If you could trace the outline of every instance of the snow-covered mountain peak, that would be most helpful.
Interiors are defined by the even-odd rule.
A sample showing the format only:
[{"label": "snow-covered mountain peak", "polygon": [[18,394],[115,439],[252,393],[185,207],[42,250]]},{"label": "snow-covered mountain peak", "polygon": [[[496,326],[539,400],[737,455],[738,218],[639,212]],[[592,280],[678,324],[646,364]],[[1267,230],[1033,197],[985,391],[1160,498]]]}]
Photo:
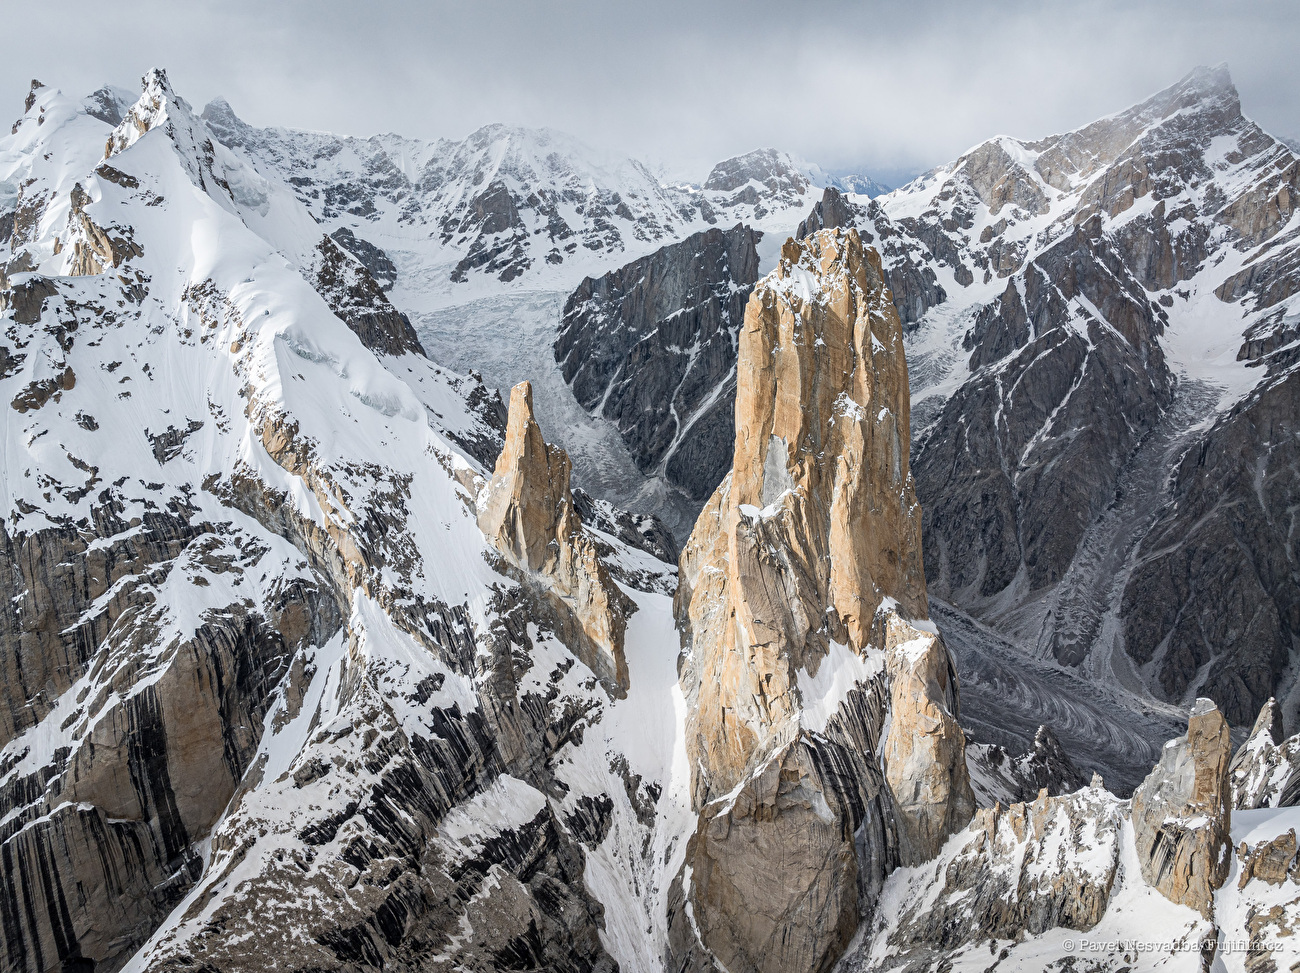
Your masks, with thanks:
[{"label": "snow-covered mountain peak", "polygon": [[[1200,945],[1222,935],[1285,944],[1296,923],[1293,815],[1227,813],[1228,725],[1206,705],[1129,806],[1101,788],[1019,802],[1067,780],[1079,740],[1111,735],[1129,773],[1184,696],[1215,695],[1229,720],[1259,691],[1285,691],[1295,612],[1291,521],[1300,476],[1295,161],[1203,82],[1183,107],[1098,129],[1052,170],[1044,162],[1064,140],[993,139],[890,200],[823,196],[793,275],[831,303],[755,300],[762,327],[738,326],[760,264],[758,230],[804,213],[821,174],[768,149],[723,165],[730,188],[664,187],[636,160],[605,157],[561,133],[489,125],[461,141],[346,137],[248,126],[222,101],[197,116],[158,71],[135,94],[108,88],[80,101],[38,84],[13,135],[0,139],[0,403],[6,414],[0,494],[0,952],[15,972],[444,969],[822,971],[920,967],[954,955],[963,968],[1043,969],[1085,940],[1126,943],[1155,928],[1181,945],[1152,963],[1202,967]],[[522,386],[511,418],[481,381],[430,362],[408,317],[440,300],[465,302],[442,328],[483,357],[490,312],[509,319],[500,344],[544,379],[528,328],[548,317],[546,290],[686,233],[673,249],[586,284],[588,295],[631,294],[589,321],[629,337],[618,353],[641,384],[601,381],[634,408],[674,387],[664,431],[724,412],[740,421],[671,455],[699,464],[720,437],[732,467],[684,558],[682,590],[663,531],[570,488],[570,460]],[[970,824],[962,720],[1008,731],[1041,698],[1063,724],[1062,746],[1041,731],[1024,759],[985,749],[979,792],[991,803]],[[1211,330],[1227,349],[1223,373],[1273,385],[1206,424],[1212,401],[1170,379]],[[1300,741],[1273,736],[1239,776],[1288,795]],[[909,465],[909,399],[952,378]],[[973,635],[954,609],[934,601],[935,623],[964,644],[953,660],[924,616],[926,589],[988,623]],[[1094,722],[1117,675],[1133,701],[1128,721]],[[991,642],[1017,623],[1043,641],[1031,658]],[[968,679],[955,666],[997,649],[997,679]],[[1135,546],[1117,559],[1096,541],[1106,523]],[[1221,890],[1176,886],[1211,863]],[[1099,656],[1085,612],[1120,642]],[[1129,961],[1091,948],[1106,970]]]},{"label": "snow-covered mountain peak", "polygon": [[704,184],[704,189],[725,192],[733,192],[746,187],[752,183],[757,183],[771,192],[778,192],[786,189],[801,193],[807,190],[809,181],[800,164],[790,154],[771,148],[762,148],[721,162],[714,166]]},{"label": "snow-covered mountain peak", "polygon": [[249,128],[238,116],[228,101],[221,95],[207,102],[200,115],[214,133],[220,136],[222,142],[226,144],[238,144],[244,129]]},{"label": "snow-covered mountain peak", "polygon": [[154,67],[142,77],[142,93],[115,129],[106,149],[105,158],[109,158],[126,149],[147,132],[164,125],[180,149],[197,148],[196,126],[197,122],[188,103],[174,93],[164,70]]},{"label": "snow-covered mountain peak", "polygon": [[82,100],[82,106],[88,114],[114,127],[120,124],[137,99],[136,92],[112,84],[103,86]]},{"label": "snow-covered mountain peak", "polygon": [[251,126],[239,118],[228,103],[216,99],[202,114],[212,136],[267,178],[286,186],[329,232],[344,230],[396,268],[396,295],[415,313],[490,294],[506,283],[512,289],[570,289],[584,279],[711,226],[742,223],[789,232],[813,202],[811,168],[776,150],[762,150],[719,165],[704,187],[664,185],[642,161],[594,148],[564,132],[499,124],[484,125],[461,140],[419,140],[391,134],[361,138]]},{"label": "snow-covered mountain peak", "polygon": [[24,111],[30,111],[34,104],[37,97],[37,92],[46,86],[38,79],[32,79],[29,89],[24,101]]},{"label": "snow-covered mountain peak", "polygon": [[188,102],[175,93],[164,70],[154,67],[142,77],[141,94],[109,136],[104,156],[106,162],[128,150],[150,132],[158,131],[166,133],[192,182],[219,202],[224,208],[235,209],[236,205],[212,140],[201,119],[196,116]]}]

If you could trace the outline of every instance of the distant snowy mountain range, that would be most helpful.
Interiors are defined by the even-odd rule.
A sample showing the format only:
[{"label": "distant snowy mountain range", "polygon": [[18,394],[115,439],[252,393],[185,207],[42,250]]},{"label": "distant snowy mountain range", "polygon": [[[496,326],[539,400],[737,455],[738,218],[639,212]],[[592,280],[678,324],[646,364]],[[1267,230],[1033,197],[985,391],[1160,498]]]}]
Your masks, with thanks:
[{"label": "distant snowy mountain range", "polygon": [[361,139],[247,127],[220,101],[197,114],[155,69],[135,93],[107,87],[82,100],[36,82],[0,151],[0,946],[6,973],[523,970],[760,973],[950,969],[1264,970],[1293,962],[1300,923],[1300,739],[1296,728],[1300,465],[1300,159],[1244,116],[1226,69],[1200,69],[1137,107],[1035,143],[996,137],[880,199],[770,148],[719,163],[700,186],[663,186],[637,161],[603,158],[561,134],[488,126],[461,142]]},{"label": "distant snowy mountain range", "polygon": [[397,266],[408,290],[430,307],[501,292],[503,284],[537,290],[571,287],[584,277],[710,226],[788,227],[830,185],[855,191],[881,192],[884,188],[863,175],[833,176],[774,149],[762,149],[717,164],[701,185],[663,185],[641,161],[605,155],[560,132],[489,125],[460,141],[421,141],[388,134],[364,139],[282,129],[256,129],[240,120],[227,103],[218,99],[207,106],[201,115],[216,139],[264,173],[277,175],[321,224],[333,230],[343,228],[385,251]]}]

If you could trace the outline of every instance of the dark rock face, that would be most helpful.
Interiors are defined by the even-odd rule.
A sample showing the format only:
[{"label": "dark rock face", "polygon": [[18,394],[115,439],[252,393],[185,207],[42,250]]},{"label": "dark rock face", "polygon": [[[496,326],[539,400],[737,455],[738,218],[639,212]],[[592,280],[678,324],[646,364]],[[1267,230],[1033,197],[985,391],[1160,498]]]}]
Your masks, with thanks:
[{"label": "dark rock face", "polygon": [[87,97],[84,102],[89,115],[113,126],[120,124],[135,98],[124,97],[129,93],[109,86],[105,86],[97,90]]},{"label": "dark rock face", "polygon": [[1233,809],[1248,810],[1264,807],[1292,807],[1300,805],[1300,733],[1284,738],[1281,706],[1271,697],[1261,711],[1249,737],[1235,753],[1229,766],[1229,781],[1231,788]]},{"label": "dark rock face", "polygon": [[413,352],[424,357],[424,351],[407,316],[395,308],[388,300],[379,284],[358,259],[350,255],[332,237],[323,237],[317,248],[316,255],[311,271],[311,282],[337,315],[345,321],[367,347],[378,353],[398,356]]},{"label": "dark rock face", "polygon": [[[80,960],[110,971],[119,967],[200,876],[203,865],[193,845],[207,834],[249,768],[276,684],[291,654],[312,638],[329,637],[342,621],[327,587],[301,583],[284,587],[276,616],[268,618],[235,603],[169,652],[151,644],[164,617],[158,591],[180,564],[230,571],[242,539],[225,524],[200,523],[179,498],[134,524],[121,520],[121,503],[106,489],[91,524],[11,536],[4,532],[0,556],[0,641],[14,652],[5,654],[0,742],[46,719],[74,684],[85,681],[76,709],[62,723],[79,746],[55,750],[51,762],[7,774],[0,796],[4,868],[0,868],[0,946],[11,969],[36,973]],[[158,682],[122,700],[110,687],[127,687],[159,665],[165,669]]]},{"label": "dark rock face", "polygon": [[753,206],[754,217],[760,219],[776,204],[794,202],[805,196],[810,186],[807,176],[796,168],[791,159],[779,151],[770,148],[756,150],[750,153],[721,162],[712,169],[704,184],[704,190],[727,195],[717,200],[717,205],[726,208],[742,205]]},{"label": "dark rock face", "polygon": [[634,514],[615,507],[606,501],[595,499],[579,488],[573,488],[574,506],[585,523],[598,530],[616,537],[628,545],[643,551],[668,564],[676,564],[680,551],[675,539],[666,526],[656,516]]},{"label": "dark rock face", "polygon": [[356,236],[351,230],[345,227],[341,227],[329,235],[346,250],[359,260],[384,291],[390,290],[397,280],[397,268],[382,249],[366,240]]},{"label": "dark rock face", "polygon": [[758,275],[757,232],[739,225],[726,232],[711,228],[597,279],[588,278],[568,299],[554,352],[565,377],[581,405],[616,423],[642,471],[659,472],[694,499],[703,501],[727,472],[734,429],[736,338],[747,300]]},{"label": "dark rock face", "polygon": [[977,799],[986,808],[998,801],[1006,805],[1018,802],[1032,803],[1045,789],[1047,796],[1056,797],[1073,793],[1086,785],[1089,781],[1073,762],[1050,727],[1042,724],[1036,733],[1031,748],[1018,756],[1012,756],[999,745],[971,744],[967,746],[967,758]]},{"label": "dark rock face", "polygon": [[865,205],[853,202],[836,188],[826,188],[823,197],[796,230],[796,238],[800,239],[820,229],[834,227],[856,227],[864,242],[875,246],[881,257],[886,279],[901,320],[906,327],[915,326],[929,309],[947,300],[948,294],[938,282],[934,269],[925,262],[927,255],[920,243],[903,233],[892,222],[881,204],[873,199]]},{"label": "dark rock face", "polygon": [[527,270],[531,263],[527,254],[528,230],[521,217],[509,189],[501,181],[494,181],[472,200],[468,211],[458,219],[451,217],[443,218],[442,229],[444,243],[459,238],[463,242],[472,241],[469,250],[452,272],[452,281],[465,283],[471,270],[481,270],[494,275],[504,283],[510,282]]},{"label": "dark rock face", "polygon": [[[1012,640],[1073,667],[1120,653],[1115,671],[1132,671],[1155,700],[1185,707],[1196,694],[1210,696],[1233,725],[1247,725],[1297,666],[1296,546],[1289,527],[1297,458],[1290,446],[1296,419],[1294,296],[1300,292],[1300,238],[1282,231],[1293,208],[1300,160],[1242,115],[1236,91],[1222,68],[1199,70],[1138,106],[1074,132],[1033,143],[993,140],[885,200],[900,232],[922,244],[925,265],[968,291],[948,295],[950,340],[960,336],[969,376],[942,370],[958,360],[932,337],[913,362],[913,374],[947,375],[956,387],[919,405],[913,465],[925,514],[926,565],[932,593],[970,613]],[[1241,334],[1242,372],[1225,380],[1234,388],[1214,415],[1220,380],[1195,332],[1211,317],[1224,334]],[[816,219],[844,219],[843,205],[828,199]],[[1293,701],[1284,704],[1289,726],[1298,716]]]},{"label": "dark rock face", "polygon": [[[1080,228],[1035,261],[999,299],[981,309],[965,338],[975,375],[949,399],[937,421],[920,438],[914,458],[919,498],[926,512],[926,560],[932,591],[959,602],[997,595],[1024,572],[1028,591],[1036,591],[1062,580],[1085,529],[1114,493],[1118,473],[1140,438],[1155,426],[1170,398],[1173,383],[1156,339],[1162,315],[1134,283],[1123,284],[1122,264],[1101,239]],[[1069,304],[1082,295],[1101,315]]]},{"label": "dark rock face", "polygon": [[1295,510],[1300,496],[1300,375],[1293,370],[1268,383],[1213,424],[1176,467],[1169,489],[1169,500],[1139,547],[1137,565],[1124,589],[1125,638],[1131,655],[1142,665],[1154,661],[1159,684],[1172,699],[1184,695],[1199,672],[1207,672],[1199,692],[1216,700],[1225,716],[1236,725],[1250,724],[1262,702],[1272,697],[1300,637],[1300,576],[1289,518],[1279,519],[1277,512]]}]

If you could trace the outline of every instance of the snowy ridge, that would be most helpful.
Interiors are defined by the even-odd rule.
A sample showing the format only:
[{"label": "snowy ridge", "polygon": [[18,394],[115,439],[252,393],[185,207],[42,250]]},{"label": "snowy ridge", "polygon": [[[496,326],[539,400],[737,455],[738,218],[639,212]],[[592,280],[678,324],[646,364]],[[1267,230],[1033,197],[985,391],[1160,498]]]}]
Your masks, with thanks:
[{"label": "snowy ridge", "polygon": [[395,300],[416,315],[503,291],[573,289],[580,281],[713,225],[729,226],[739,221],[763,229],[772,224],[788,232],[811,202],[814,186],[794,159],[767,149],[719,165],[702,187],[664,185],[640,162],[599,152],[560,132],[489,125],[460,141],[420,141],[389,135],[362,139],[278,129],[256,129],[241,121],[223,100],[206,107],[203,117],[216,138],[268,176],[290,186],[316,219],[332,230],[343,226],[388,253],[400,269]]},{"label": "snowy ridge", "polygon": [[[1294,381],[1297,217],[1290,199],[1300,164],[1292,150],[1243,116],[1227,69],[1200,68],[1145,102],[1072,132],[1030,142],[999,136],[872,203],[888,217],[890,229],[915,243],[910,259],[934,272],[946,298],[926,311],[907,338],[916,442],[914,462],[923,507],[932,592],[1047,664],[1078,668],[1099,684],[1120,689],[1120,712],[1214,696],[1235,724],[1247,726],[1266,697],[1294,692],[1296,664],[1285,617],[1286,585],[1262,565],[1289,543],[1259,522],[1197,520],[1222,498],[1246,487],[1221,468],[1208,476],[1185,457],[1214,456],[1248,425],[1275,422]],[[1250,588],[1259,618],[1215,623],[1199,618],[1197,605],[1239,598],[1233,584]],[[1196,573],[1208,551],[1223,549],[1219,529],[1248,537],[1261,555]],[[1266,482],[1284,483],[1293,457],[1273,439],[1258,461]],[[1181,514],[1193,481],[1207,484],[1199,515]],[[1265,509],[1284,510],[1290,502],[1271,486],[1244,495],[1266,496]],[[1261,635],[1249,645],[1234,635],[1253,624]],[[1294,722],[1299,704],[1293,695],[1283,707]],[[890,232],[881,251],[889,266]]]},{"label": "snowy ridge", "polygon": [[[559,306],[546,287],[726,212],[781,225],[818,188],[800,163],[766,150],[719,167],[701,189],[666,190],[635,162],[596,159],[559,134],[488,128],[459,144],[347,139],[247,128],[213,106],[200,119],[154,70],[137,97],[107,89],[80,101],[39,86],[0,154],[0,405],[4,406],[0,557],[0,947],[16,970],[440,969],[664,970],[677,911],[703,942],[690,897],[709,877],[687,865],[688,847],[710,834],[693,812],[671,540],[657,523],[587,496],[574,499],[596,552],[628,600],[625,697],[611,695],[573,649],[573,628],[501,565],[477,524],[475,507],[502,439],[499,403],[479,378],[430,361],[404,316],[482,294],[534,295],[539,320]],[[1155,402],[1141,446],[1101,442],[1127,498],[1137,456],[1181,482],[1201,473],[1192,447],[1223,456],[1214,432],[1263,451],[1242,464],[1261,509],[1286,500],[1288,401],[1296,344],[1288,265],[1297,227],[1280,199],[1296,159],[1233,114],[1214,71],[1080,136],[1027,144],[999,138],[883,202],[851,200],[889,254],[887,271],[930,272],[949,296],[925,309],[911,342],[933,355],[921,370],[942,392],[918,456],[940,449],[946,405],[966,394],[962,436],[989,416],[1002,474],[1026,484],[1090,434],[1074,409],[1100,395],[1086,375],[1125,375]],[[1098,969],[1200,969],[1206,937],[1248,935],[1283,959],[1300,922],[1293,807],[1234,810],[1229,877],[1204,914],[1176,905],[1143,880],[1129,804],[1093,785],[984,811],[922,864],[873,861],[885,884],[862,891],[870,914],[838,968],[883,970],[908,964],[1037,969],[1063,964],[1084,936],[1105,945],[1085,955]],[[896,719],[883,705],[884,654],[831,643],[815,665],[789,672],[797,713],[786,733],[844,737],[854,722]],[[1073,665],[1106,681],[1105,703],[1168,715],[1185,693],[1218,686],[1214,658],[1194,659],[1187,684],[1168,688],[1162,666],[1186,643],[1164,636],[1144,659],[1041,645],[1033,674]],[[1220,181],[1222,201],[1199,175],[1116,189],[1115,169],[1225,106],[1235,143],[1215,130],[1196,156]],[[993,559],[984,552],[973,580],[944,591],[1013,633],[1039,632],[1031,558],[1021,557],[1005,588],[983,592]],[[1053,592],[1104,576],[1126,580],[1185,542],[1186,531],[1121,505],[1096,523],[1161,527],[1163,547],[1092,560]],[[1166,287],[1159,266],[1139,273],[1129,246],[1162,227],[1189,247]],[[386,252],[400,272],[390,292],[331,235],[345,226]],[[1030,756],[976,782],[994,803],[1051,762]],[[895,809],[879,789],[843,791],[883,834]],[[839,399],[836,414],[892,425],[905,408]],[[1025,421],[1025,398],[1051,399],[1037,369],[1069,358],[1056,398]],[[1271,765],[1242,779],[1277,804],[1292,779]],[[816,276],[788,266],[781,300],[819,298]],[[1208,416],[1184,429],[1159,426],[1194,389]],[[923,634],[894,646],[898,663],[914,664],[939,633],[918,623]],[[1294,762],[1296,741],[1246,748],[1244,760]],[[876,778],[886,749],[837,745]],[[1152,924],[1174,945],[1130,956],[1123,942],[1149,939]],[[774,763],[763,770],[773,806],[790,796]],[[836,928],[816,947],[842,949],[853,929]],[[1267,427],[1272,438],[1255,443],[1231,423]],[[1222,950],[1222,968],[1247,970],[1246,956]],[[1242,328],[1222,341],[1220,304]],[[948,569],[965,564],[954,544],[938,552]],[[853,868],[854,831],[834,828]],[[426,292],[415,283],[429,267],[446,271]],[[825,807],[808,803],[787,820],[816,819]],[[1271,633],[1252,617],[1247,637],[1262,644]],[[1191,487],[1178,500],[1207,523]],[[1121,619],[1107,614],[1097,631],[1114,637]],[[1041,297],[1049,317],[1018,312]],[[833,783],[844,767],[809,768]],[[1077,610],[1060,594],[1053,618]]]},{"label": "snowy ridge", "polygon": [[[582,947],[636,969],[656,950],[657,899],[684,829],[679,713],[661,708],[675,674],[667,566],[606,533],[599,541],[631,582],[646,585],[627,635],[634,688],[616,704],[551,631],[506,621],[516,588],[490,566],[470,501],[487,469],[460,443],[498,441],[480,381],[447,371],[412,349],[397,355],[371,349],[309,280],[323,231],[308,211],[216,142],[156,70],[116,127],[53,89],[41,88],[15,134],[0,142],[0,173],[15,220],[4,265],[0,393],[7,404],[3,506],[7,566],[55,557],[85,583],[39,585],[16,569],[4,601],[30,622],[5,661],[0,760],[0,839],[17,862],[5,881],[27,883],[50,848],[86,847],[89,858],[60,852],[49,880],[69,904],[70,945],[33,917],[5,929],[6,949],[38,959],[76,949],[111,967],[152,968],[201,951],[219,966],[246,965],[241,949],[273,947],[333,963],[353,949],[400,951],[431,936],[456,961],[512,948],[481,914],[518,908],[519,874],[548,874],[565,889],[563,904],[522,894],[561,956]],[[414,880],[398,859],[465,890],[458,934],[438,940],[445,915],[407,898]],[[340,930],[400,904],[413,924],[407,944]],[[586,844],[591,890],[608,889],[647,920],[605,925],[582,875]],[[156,762],[133,770],[142,787],[119,796],[114,780],[142,746]],[[515,807],[500,820],[473,808],[508,790]],[[511,843],[537,840],[538,854],[519,860]],[[366,272],[349,262],[343,277],[356,286]],[[120,859],[121,847],[145,849],[143,858]]]}]

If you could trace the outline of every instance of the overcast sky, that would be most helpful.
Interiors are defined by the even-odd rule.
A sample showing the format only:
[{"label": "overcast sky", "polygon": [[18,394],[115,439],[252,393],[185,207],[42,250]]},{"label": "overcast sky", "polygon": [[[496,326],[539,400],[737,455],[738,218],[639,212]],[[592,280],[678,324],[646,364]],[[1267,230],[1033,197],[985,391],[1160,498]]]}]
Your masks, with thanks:
[{"label": "overcast sky", "polygon": [[1291,0],[1149,2],[937,2],[710,2],[706,0],[642,0],[632,3],[543,0],[428,0],[226,0],[210,2],[0,0],[7,43],[0,64],[0,98],[16,118],[30,77],[83,95],[107,81],[134,88],[150,66],[166,67],[176,90],[197,107],[222,94],[248,122],[365,135],[391,130],[412,136],[458,138],[491,121],[559,128],[603,149],[637,156],[675,178],[702,179],[714,161],[762,146],[777,146],[830,169],[859,168],[891,180],[947,160],[994,133],[1032,138],[1080,126],[1170,85],[1197,65],[1228,61],[1247,113],[1275,134],[1300,137],[1300,6]]}]

